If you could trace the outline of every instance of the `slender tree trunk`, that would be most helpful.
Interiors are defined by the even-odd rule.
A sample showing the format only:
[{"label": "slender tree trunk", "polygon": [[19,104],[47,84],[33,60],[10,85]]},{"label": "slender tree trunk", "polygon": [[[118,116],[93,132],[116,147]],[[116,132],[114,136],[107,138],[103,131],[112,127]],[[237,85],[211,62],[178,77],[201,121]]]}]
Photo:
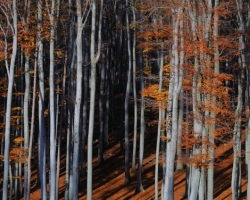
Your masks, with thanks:
[{"label": "slender tree trunk", "polygon": [[[247,188],[247,199],[249,200],[250,198],[250,117],[249,113],[250,105],[250,72],[248,66],[246,69],[246,78],[245,101],[246,105],[245,107],[246,115],[247,129],[245,141],[245,148],[246,156],[245,154],[246,170],[246,176],[248,181]],[[248,13],[247,20],[245,27],[247,29],[249,28],[250,16]],[[245,63],[247,64],[245,65],[249,65],[249,61]],[[249,2],[247,4],[249,7]]]},{"label": "slender tree trunk", "polygon": [[[137,181],[137,185],[136,190],[139,191],[144,191],[144,189],[142,185],[142,166],[144,150],[144,143],[145,125],[144,110],[145,108],[144,97],[141,93],[141,100],[140,125],[140,144],[139,155],[138,166]],[[141,91],[145,90],[144,89],[144,82],[143,65],[142,56],[140,59],[140,79]]]},{"label": "slender tree trunk", "polygon": [[232,199],[235,200],[239,198],[241,194],[241,124],[242,118],[243,96],[243,83],[245,79],[246,60],[244,50],[245,52],[245,41],[244,43],[245,37],[244,39],[245,26],[243,16],[241,12],[243,8],[243,1],[241,0],[236,0],[238,15],[239,33],[241,34],[239,37],[239,56],[238,61],[240,69],[239,71],[238,80],[238,96],[237,107],[235,113],[235,120],[233,136],[233,141],[234,157],[232,175],[232,182],[231,180],[232,188]]},{"label": "slender tree trunk", "polygon": [[4,170],[3,179],[2,198],[3,200],[7,200],[8,198],[8,193],[7,195],[8,189],[8,183],[9,177],[8,179],[9,171],[9,161],[10,141],[11,120],[12,96],[14,77],[14,75],[15,62],[17,51],[17,9],[16,0],[13,0],[12,6],[13,24],[13,39],[12,52],[10,65],[8,81],[7,106],[6,104],[6,116],[5,135],[4,156]]},{"label": "slender tree trunk", "polygon": [[31,120],[30,137],[28,153],[28,161],[27,168],[28,166],[27,188],[27,194],[26,198],[27,200],[30,199],[30,191],[31,185],[30,187],[31,171],[31,159],[32,147],[33,139],[34,129],[35,123],[34,125],[35,119],[35,110],[36,90],[37,68],[37,58],[35,58],[34,71],[34,82],[33,89],[32,106]]},{"label": "slender tree trunk", "polygon": [[56,178],[57,182],[56,187],[56,196],[58,200],[59,181],[60,175],[60,167],[61,149],[62,131],[64,122],[63,121],[66,117],[64,113],[65,108],[64,103],[65,99],[65,95],[66,79],[67,73],[66,75],[67,69],[66,71],[67,62],[67,58],[65,58],[65,61],[63,69],[63,79],[62,90],[62,94],[61,103],[64,105],[61,105],[60,114],[60,126],[58,142],[58,147],[57,164],[57,173]]},{"label": "slender tree trunk", "polygon": [[[131,51],[130,42],[131,44],[130,35],[129,14],[129,10],[130,9],[126,9],[126,19],[127,35],[127,39],[128,63],[128,73],[126,89],[125,101],[124,105],[125,103],[125,141],[125,184],[129,183],[130,181],[129,162],[129,101],[131,78],[131,64],[132,66],[131,59]],[[128,0],[126,0],[126,7],[128,8]]]},{"label": "slender tree trunk", "polygon": [[88,73],[88,67],[89,65],[87,64],[89,59],[89,51],[87,51],[88,46],[89,48],[88,42],[88,38],[86,37],[84,37],[84,53],[85,51],[84,61],[85,65],[84,66],[83,85],[84,85],[83,100],[83,105],[82,112],[83,110],[82,120],[82,146],[83,150],[81,168],[81,174],[82,176],[86,174],[85,157],[85,148],[87,133],[87,111],[88,95],[89,87],[88,89],[89,84]]},{"label": "slender tree trunk", "polygon": [[[179,105],[178,112],[178,127],[177,144],[177,161],[176,170],[182,170],[183,168],[182,160],[181,159],[182,153],[182,149],[181,145],[182,141],[181,140],[182,130],[183,112],[183,91],[184,90],[180,89]],[[179,60],[180,65],[180,69],[181,71],[183,70],[184,58],[184,36],[183,29],[184,24],[183,19],[183,15],[181,15],[180,18],[180,28],[179,26],[180,32],[180,62]]]},{"label": "slender tree trunk", "polygon": [[250,182],[249,184],[250,176],[250,143],[250,124],[249,107],[250,94],[249,87],[249,69],[247,69],[247,86],[245,92],[246,111],[247,129],[245,142],[246,158],[245,157],[246,164],[246,174],[248,182],[247,187],[247,198],[250,199]]},{"label": "slender tree trunk", "polygon": [[73,117],[73,113],[74,109],[73,107],[74,103],[72,99],[75,96],[74,91],[75,91],[74,84],[74,69],[76,53],[75,34],[74,26],[73,24],[77,22],[75,22],[75,18],[73,14],[73,4],[71,0],[69,0],[69,7],[68,16],[73,23],[70,24],[68,29],[69,35],[68,41],[69,39],[68,49],[69,49],[67,58],[68,62],[67,62],[69,74],[68,83],[68,101],[67,122],[67,136],[66,153],[66,157],[65,188],[65,193],[64,195],[66,200],[70,200],[72,189],[71,191],[72,184],[70,184],[70,180],[72,179],[72,148],[73,150],[72,141],[72,137]]},{"label": "slender tree trunk", "polygon": [[[132,48],[133,56],[132,54],[133,60],[133,88],[134,106],[134,128],[133,145],[132,162],[132,169],[134,173],[136,170],[135,166],[136,164],[136,152],[137,134],[137,101],[136,84],[136,32],[134,29],[133,38],[133,44]],[[135,23],[136,22],[135,9],[136,8],[132,7],[133,17],[133,23]]]},{"label": "slender tree trunk", "polygon": [[49,81],[50,86],[49,91],[49,100],[50,120],[50,193],[49,191],[50,196],[50,200],[55,200],[56,198],[56,190],[55,192],[56,186],[56,135],[56,122],[55,115],[56,111],[55,104],[55,96],[54,91],[55,93],[54,80],[54,76],[55,60],[54,56],[55,48],[55,19],[55,13],[54,15],[55,9],[55,0],[51,0],[51,9],[49,14],[50,16],[50,60]]},{"label": "slender tree trunk", "polygon": [[[30,89],[30,71],[29,67],[30,63],[30,57],[26,51],[25,53],[25,92],[24,97],[23,114],[24,122],[23,120],[24,132],[24,148],[27,152],[29,148],[29,109]],[[28,181],[29,177],[29,170],[28,163],[25,163],[24,168],[24,198],[28,200],[29,200],[29,185]],[[25,8],[27,8],[26,13],[27,11],[27,17],[26,19],[22,18],[22,23],[25,24],[24,27],[26,34],[29,30],[29,28],[27,24],[29,23],[29,17],[30,1],[26,1],[28,2],[25,2]]]},{"label": "slender tree trunk", "polygon": [[166,171],[165,178],[164,199],[167,200],[174,199],[174,164],[176,152],[178,125],[178,101],[179,95],[182,85],[182,69],[180,68],[179,57],[178,48],[177,50],[178,44],[178,37],[180,17],[182,10],[182,8],[176,8],[172,10],[173,16],[173,42],[172,53],[173,57],[171,62],[172,66],[172,74],[170,75],[174,76],[174,86],[172,94],[172,99],[170,95],[170,98],[168,100],[168,115],[172,116],[172,127],[167,127],[167,135],[168,141],[167,139],[166,161]]},{"label": "slender tree trunk", "polygon": [[46,140],[44,114],[44,96],[45,98],[44,89],[44,81],[43,60],[43,45],[41,37],[41,33],[42,9],[42,2],[43,1],[39,0],[37,5],[38,9],[38,20],[39,18],[37,35],[38,51],[38,67],[39,87],[39,109],[38,113],[39,123],[39,137],[38,142],[39,148],[38,146],[39,162],[39,177],[41,190],[41,194],[42,200],[43,200],[47,199],[46,182]]},{"label": "slender tree trunk", "polygon": [[181,147],[182,142],[181,138],[182,132],[182,128],[183,112],[183,92],[181,89],[180,96],[179,108],[178,111],[179,111],[178,116],[178,128],[177,149],[177,159],[176,170],[179,171],[183,170],[182,152],[182,145]]},{"label": "slender tree trunk", "polygon": [[[158,200],[158,177],[159,165],[159,161],[160,143],[160,137],[162,126],[162,120],[164,119],[163,110],[163,104],[161,101],[159,104],[159,110],[158,125],[157,134],[156,151],[156,155],[155,172],[155,200]],[[160,58],[159,65],[159,89],[158,91],[159,93],[162,92],[163,82],[163,49],[163,45],[161,45],[161,49],[157,50],[160,52],[159,55],[159,60]]]},{"label": "slender tree trunk", "polygon": [[10,179],[9,186],[9,198],[12,199],[13,191],[13,179],[12,166],[10,162],[9,164],[9,181]]},{"label": "slender tree trunk", "polygon": [[[29,148],[29,110],[30,86],[30,82],[29,61],[29,57],[27,54],[25,57],[25,85],[24,104],[23,112],[24,118],[24,148],[27,152]],[[28,163],[25,163],[24,168],[24,198],[28,200],[29,200],[29,193],[28,173],[29,175]]]},{"label": "slender tree trunk", "polygon": [[[100,166],[103,162],[104,161],[103,156],[103,150],[104,132],[104,92],[105,74],[105,67],[106,69],[105,63],[101,64],[100,65],[100,72],[101,70],[100,77],[100,84],[99,101],[99,138],[98,155],[98,162]],[[103,60],[105,60],[105,56],[103,54]]]},{"label": "slender tree trunk", "polygon": [[76,2],[77,12],[77,35],[76,42],[77,52],[76,50],[77,56],[77,62],[76,66],[77,70],[76,85],[76,94],[75,103],[74,122],[73,143],[74,148],[73,151],[73,175],[72,184],[73,182],[72,189],[73,189],[72,194],[72,199],[78,199],[78,188],[79,174],[78,170],[79,164],[79,145],[80,141],[79,136],[80,116],[82,93],[82,27],[83,29],[82,22],[82,13],[81,0],[77,0]]},{"label": "slender tree trunk", "polygon": [[[194,137],[198,139],[201,137],[202,132],[202,128],[201,115],[197,107],[201,105],[201,99],[200,94],[197,88],[199,87],[200,82],[198,78],[198,75],[200,68],[198,60],[198,51],[196,46],[194,49],[194,71],[192,87],[192,97],[193,101],[192,101],[194,121],[193,126],[194,134],[195,132]],[[200,170],[199,166],[195,166],[195,162],[194,164],[193,162],[190,170],[188,188],[188,198],[191,200],[196,200],[198,195],[200,179]],[[191,20],[191,24],[192,36],[193,42],[197,41],[196,20],[197,16],[196,15],[196,8],[188,10],[191,17],[190,22]],[[193,147],[193,151],[191,159],[195,161],[195,157],[201,155],[201,152],[200,145],[194,145]],[[190,1],[187,2],[190,4]]]},{"label": "slender tree trunk", "polygon": [[101,0],[100,5],[100,14],[99,23],[98,38],[98,42],[97,53],[95,56],[95,48],[96,22],[96,2],[97,1],[93,0],[91,5],[92,7],[92,15],[91,34],[90,55],[91,63],[91,67],[90,88],[90,107],[89,120],[88,141],[88,147],[87,160],[88,164],[87,179],[87,200],[91,200],[92,198],[92,175],[93,168],[92,170],[93,146],[93,142],[94,122],[95,100],[96,86],[96,64],[100,56],[101,40],[102,19],[103,0]]},{"label": "slender tree trunk", "polygon": [[241,153],[241,126],[242,102],[242,95],[243,90],[242,85],[243,73],[242,71],[238,79],[238,99],[237,106],[235,114],[236,120],[234,127],[233,138],[234,160],[233,162],[232,177],[231,183],[232,185],[232,198],[233,200],[237,200],[239,197],[241,193],[241,183],[240,185],[241,179]]},{"label": "slender tree trunk", "polygon": [[106,66],[106,76],[105,83],[106,87],[105,94],[105,109],[104,126],[104,144],[107,145],[109,144],[109,138],[108,140],[109,134],[109,128],[110,110],[110,100],[112,97],[110,95],[111,82],[111,72],[110,68],[111,64],[111,47],[109,47],[107,51],[108,59],[107,57],[107,62],[105,68]]},{"label": "slender tree trunk", "polygon": [[[213,197],[214,191],[214,168],[213,164],[214,158],[214,147],[211,145],[208,146],[208,151],[209,159],[213,162],[209,163],[209,167],[207,173],[207,198],[208,200],[212,200],[215,198]],[[215,49],[214,56],[214,70],[215,74],[218,74],[219,72],[219,53],[218,40],[217,42],[218,36],[218,22],[219,18],[217,9],[216,9],[219,5],[219,0],[216,0],[215,2],[214,9],[215,7],[214,18],[214,27],[213,31],[214,45],[214,51]],[[209,126],[209,142],[212,144],[214,144],[214,138],[215,122]],[[216,97],[214,96],[213,95],[212,100],[213,106],[216,107]],[[211,118],[215,120],[216,116],[215,113],[211,113]],[[211,2],[210,0],[209,7],[212,7]]]}]

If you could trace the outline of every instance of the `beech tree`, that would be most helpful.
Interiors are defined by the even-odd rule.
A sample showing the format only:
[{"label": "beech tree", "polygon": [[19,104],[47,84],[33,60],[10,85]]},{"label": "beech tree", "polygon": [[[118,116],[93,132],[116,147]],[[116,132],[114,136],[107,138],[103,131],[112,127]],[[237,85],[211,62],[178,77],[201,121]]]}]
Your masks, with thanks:
[{"label": "beech tree", "polygon": [[37,4],[38,15],[37,46],[37,56],[38,74],[39,82],[38,80],[39,88],[39,98],[38,102],[39,106],[38,116],[39,124],[39,134],[38,145],[39,145],[38,149],[39,177],[41,189],[41,195],[42,199],[46,199],[47,198],[46,185],[46,143],[45,128],[44,109],[45,111],[44,104],[45,99],[44,82],[44,78],[43,57],[43,43],[41,34],[42,18],[42,1],[38,1]]},{"label": "beech tree", "polygon": [[[5,5],[8,7],[2,6],[0,7],[2,14],[7,20],[7,27],[9,26],[12,32],[13,37],[12,46],[12,53],[11,57],[10,64],[8,64],[9,60],[5,60],[6,64],[6,68],[8,73],[8,90],[7,97],[6,112],[6,116],[5,137],[4,158],[4,163],[3,184],[2,200],[7,200],[8,198],[8,190],[9,162],[10,144],[11,122],[12,97],[14,78],[14,73],[16,56],[17,52],[17,37],[18,33],[17,24],[17,4],[16,0],[14,0],[9,4]],[[7,30],[4,30],[1,26],[1,29],[7,41]],[[8,14],[11,12],[12,14],[12,18],[11,20],[11,16]],[[4,1],[0,3],[4,6]],[[6,10],[4,9],[8,8],[11,10]]]},{"label": "beech tree", "polygon": [[91,5],[92,10],[90,11],[92,12],[91,19],[91,33],[90,54],[91,70],[90,85],[90,106],[89,119],[88,140],[88,149],[87,160],[88,164],[87,169],[88,169],[87,176],[87,199],[90,200],[92,199],[92,168],[92,163],[93,153],[92,155],[93,147],[93,142],[94,120],[95,104],[96,82],[96,65],[99,59],[101,51],[101,42],[102,18],[103,0],[100,1],[99,25],[98,34],[97,51],[95,54],[95,49],[96,43],[95,39],[96,31],[96,1],[94,0]]},{"label": "beech tree", "polygon": [[[64,189],[64,199],[77,199],[86,194],[87,199],[99,198],[94,189],[114,176],[98,177],[100,171],[102,174],[125,171],[121,176],[125,181],[124,188],[135,188],[137,193],[145,191],[139,198],[149,198],[147,192],[149,180],[145,173],[154,173],[154,199],[175,199],[176,193],[175,179],[176,171],[185,177],[185,199],[211,199],[218,198],[214,174],[218,160],[216,156],[222,145],[233,148],[231,187],[233,199],[239,199],[243,193],[242,176],[246,169],[247,182],[249,178],[249,145],[250,141],[249,94],[249,2],[242,0],[221,1],[217,0],[196,1],[192,0],[158,1],[153,0],[129,1],[112,0],[88,1],[75,0],[17,1],[0,1],[0,66],[4,66],[0,72],[0,130],[0,154],[3,177],[2,199],[21,198],[30,199],[30,192],[39,188],[42,199],[60,199]],[[105,195],[101,198],[112,198],[111,193],[104,191]],[[37,181],[33,179],[33,169],[37,169]],[[119,145],[121,155],[112,151]],[[120,198],[131,198],[129,191]],[[244,154],[246,168],[241,167]],[[145,155],[150,155],[150,160],[145,160]],[[116,193],[118,185],[119,181],[114,187]],[[60,186],[65,177],[64,187]],[[99,114],[94,114],[99,107]],[[160,180],[163,187],[158,187]],[[248,183],[247,196],[250,190]]]}]

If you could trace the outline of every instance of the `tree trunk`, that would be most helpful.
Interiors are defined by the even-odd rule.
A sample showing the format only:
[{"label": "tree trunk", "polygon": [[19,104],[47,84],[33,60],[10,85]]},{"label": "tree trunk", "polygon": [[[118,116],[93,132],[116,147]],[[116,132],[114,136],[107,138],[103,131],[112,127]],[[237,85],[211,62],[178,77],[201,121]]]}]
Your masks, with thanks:
[{"label": "tree trunk", "polygon": [[[23,107],[24,127],[24,148],[27,152],[29,148],[29,109],[30,87],[30,83],[29,60],[29,56],[27,55],[25,55],[25,86],[24,103]],[[24,166],[24,198],[28,200],[29,200],[29,191],[28,184],[29,186],[28,179],[29,170],[28,167],[28,163],[25,163]]]},{"label": "tree trunk", "polygon": [[[87,115],[88,111],[87,106],[88,103],[89,81],[88,77],[89,78],[88,74],[89,70],[88,69],[89,51],[87,51],[87,49],[89,46],[87,37],[84,37],[84,55],[84,69],[83,82],[84,87],[83,96],[83,102],[82,113],[83,111],[82,118],[82,146],[83,150],[82,157],[81,170],[81,174],[82,176],[86,174],[85,157],[85,148],[87,133]],[[84,34],[85,36],[85,31]]]},{"label": "tree trunk", "polygon": [[49,81],[49,85],[50,83],[49,92],[49,100],[50,120],[50,192],[49,192],[51,200],[55,200],[56,198],[55,194],[56,194],[56,162],[55,157],[56,159],[56,128],[55,115],[56,111],[55,104],[55,96],[54,91],[55,93],[54,80],[54,70],[55,58],[54,60],[55,47],[54,42],[55,44],[54,38],[55,40],[55,18],[54,14],[55,6],[55,0],[51,0],[51,10],[49,14],[50,16],[50,60]]},{"label": "tree trunk", "polygon": [[[158,180],[159,162],[160,144],[160,138],[162,126],[163,118],[164,120],[163,109],[163,103],[161,102],[159,102],[158,126],[157,130],[157,134],[156,151],[156,155],[155,172],[155,200],[158,200]],[[161,45],[161,49],[158,49],[158,53],[159,59],[158,63],[159,75],[159,87],[158,91],[159,93],[162,92],[163,82],[163,66],[164,62],[163,51],[163,42]]]},{"label": "tree trunk", "polygon": [[[137,185],[136,190],[139,191],[144,191],[144,189],[142,185],[142,166],[144,150],[144,143],[145,125],[144,110],[145,108],[144,97],[141,93],[141,100],[140,125],[140,144],[139,155],[138,166],[137,181]],[[143,62],[142,54],[140,54],[139,62],[140,66],[140,79],[141,91],[145,90],[144,89],[144,85]]]},{"label": "tree trunk", "polygon": [[177,47],[178,47],[178,37],[180,17],[183,8],[177,8],[172,10],[173,16],[173,40],[172,55],[173,55],[171,63],[172,64],[171,68],[172,72],[171,77],[172,75],[174,79],[174,83],[172,94],[170,93],[168,101],[168,117],[171,118],[172,126],[171,128],[168,123],[167,132],[167,140],[166,161],[166,171],[165,178],[164,199],[167,200],[174,199],[174,164],[176,152],[178,125],[178,101],[179,95],[182,85],[182,70],[180,66],[179,55]]},{"label": "tree trunk", "polygon": [[95,101],[96,81],[96,63],[97,63],[100,56],[101,42],[102,19],[103,0],[101,0],[100,5],[100,14],[99,23],[98,38],[98,42],[97,53],[95,56],[95,38],[96,28],[95,30],[96,22],[96,1],[94,0],[92,2],[92,15],[91,34],[90,55],[91,63],[91,67],[90,88],[90,107],[89,120],[88,141],[87,164],[88,163],[87,167],[88,171],[87,172],[87,200],[91,200],[92,198],[92,170],[93,172],[92,166],[93,142],[94,122]]},{"label": "tree trunk", "polygon": [[242,13],[241,14],[243,7],[243,0],[238,0],[240,1],[236,1],[238,16],[239,34],[240,32],[239,41],[239,56],[238,60],[240,71],[239,69],[238,82],[238,96],[237,107],[235,113],[235,120],[233,136],[233,141],[234,157],[232,175],[232,182],[231,180],[232,188],[232,199],[234,200],[239,199],[239,198],[241,194],[241,130],[242,118],[243,96],[243,83],[245,80],[246,59],[245,56],[245,39],[243,33],[244,35],[245,29],[245,24]]},{"label": "tree trunk", "polygon": [[[207,173],[207,199],[209,200],[213,200],[214,198],[214,162],[213,164],[214,158],[214,147],[211,145],[209,145],[208,148],[208,154],[209,158],[211,161],[211,163],[209,163],[209,167]],[[219,73],[219,53],[218,40],[217,42],[218,36],[218,22],[219,18],[217,9],[216,9],[219,5],[219,0],[216,0],[215,2],[214,9],[215,7],[214,16],[214,27],[213,31],[214,45],[214,51],[215,49],[214,56],[214,73],[217,74]],[[216,116],[215,113],[211,113],[211,118],[214,119],[214,120],[213,124],[210,125],[209,130],[209,134],[208,136],[210,144],[214,144],[214,135],[215,125],[215,121]],[[212,98],[214,108],[216,108],[216,98],[214,95]],[[209,7],[212,7],[212,4],[210,0],[209,3]]]},{"label": "tree trunk", "polygon": [[33,90],[32,105],[31,122],[30,135],[29,142],[28,157],[28,161],[27,165],[28,171],[27,183],[26,198],[27,200],[30,199],[30,191],[31,185],[30,187],[31,171],[31,157],[32,149],[33,139],[34,129],[35,123],[34,125],[35,119],[35,108],[36,92],[36,88],[37,64],[37,58],[35,58],[34,71],[34,81]]},{"label": "tree trunk", "polygon": [[[100,64],[100,84],[99,101],[99,138],[98,155],[98,162],[100,166],[103,162],[104,161],[103,156],[103,150],[104,132],[104,95],[105,77],[105,67],[106,69],[105,63],[101,63],[103,64]],[[103,54],[103,59],[105,62],[105,57]]]},{"label": "tree trunk", "polygon": [[76,51],[77,57],[76,70],[77,68],[76,87],[75,107],[74,114],[74,122],[73,143],[73,175],[72,184],[73,182],[72,189],[73,189],[72,194],[72,199],[78,199],[78,188],[79,174],[78,170],[79,164],[79,142],[80,144],[79,136],[80,116],[82,93],[82,30],[83,26],[82,21],[82,9],[81,2],[82,1],[78,0],[76,1],[77,13],[77,32],[76,45],[77,49]]},{"label": "tree trunk", "polygon": [[[125,184],[129,183],[130,181],[129,162],[129,97],[130,93],[131,75],[131,64],[132,66],[131,59],[131,50],[130,44],[131,42],[130,37],[130,33],[129,14],[129,10],[130,9],[126,9],[126,21],[127,35],[127,39],[128,63],[128,72],[126,90],[125,101],[124,105],[125,103],[125,141]],[[128,8],[128,0],[126,0],[126,7]]]},{"label": "tree trunk", "polygon": [[[133,38],[133,44],[132,49],[133,53],[132,58],[133,56],[133,88],[134,106],[134,128],[133,145],[132,162],[132,169],[134,173],[136,170],[136,166],[135,168],[136,162],[136,152],[137,134],[137,101],[136,84],[136,32],[134,29]],[[136,8],[132,7],[133,17],[133,23],[135,23],[136,22],[135,9]]]},{"label": "tree trunk", "polygon": [[12,8],[13,22],[13,33],[12,31],[13,37],[12,52],[10,65],[8,81],[7,103],[6,108],[6,116],[5,135],[4,156],[4,170],[3,179],[2,198],[3,200],[7,200],[8,198],[8,193],[7,195],[8,189],[8,183],[9,177],[8,179],[9,171],[9,159],[10,143],[10,139],[11,119],[12,97],[14,76],[15,61],[17,52],[17,9],[16,0],[13,0]]},{"label": "tree trunk", "polygon": [[73,150],[72,140],[73,136],[72,135],[73,119],[74,103],[72,99],[75,96],[74,91],[75,91],[74,84],[74,69],[76,54],[75,33],[74,26],[73,24],[77,22],[75,22],[75,18],[72,11],[73,11],[73,5],[71,0],[69,0],[69,7],[68,16],[73,23],[70,24],[68,29],[69,35],[69,39],[68,37],[69,42],[68,47],[69,50],[67,58],[67,66],[69,72],[68,85],[68,101],[67,122],[67,134],[66,155],[66,162],[65,183],[65,193],[64,195],[66,200],[70,200],[71,195],[72,193],[72,189],[71,191],[72,184],[70,184],[70,182],[72,175],[72,148]]},{"label": "tree trunk", "polygon": [[39,123],[39,128],[38,151],[39,157],[38,155],[39,165],[39,176],[41,191],[41,196],[43,200],[47,199],[46,182],[46,140],[44,114],[44,96],[45,98],[44,89],[44,81],[43,60],[43,45],[41,37],[41,33],[42,9],[42,2],[43,1],[39,0],[37,5],[38,9],[38,19],[39,19],[37,35],[38,51],[38,67],[39,87],[39,109],[38,113]]}]

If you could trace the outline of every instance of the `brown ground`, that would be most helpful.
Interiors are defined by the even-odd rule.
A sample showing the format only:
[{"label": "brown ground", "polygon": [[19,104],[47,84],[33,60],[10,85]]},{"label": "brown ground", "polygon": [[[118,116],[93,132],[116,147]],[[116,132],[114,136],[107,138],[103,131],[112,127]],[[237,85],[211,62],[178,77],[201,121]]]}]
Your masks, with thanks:
[{"label": "brown ground", "polygon": [[[124,181],[124,155],[120,153],[120,149],[118,137],[119,133],[119,129],[117,127],[110,135],[110,144],[105,147],[104,158],[104,164],[98,167],[97,158],[97,153],[98,141],[94,139],[93,164],[93,200],[128,200],[132,199],[137,200],[150,200],[154,198],[154,179],[155,161],[156,131],[152,131],[150,135],[150,128],[146,128],[145,141],[144,158],[143,163],[142,182],[145,192],[135,193],[136,183],[136,173],[131,172],[131,182],[125,186]],[[232,142],[220,145],[215,152],[216,162],[215,166],[214,187],[214,199],[219,200],[231,200],[231,175],[233,159],[233,155]],[[175,173],[175,200],[181,200],[185,191],[185,170],[181,171]],[[65,169],[65,155],[62,155],[61,164],[61,168],[59,184],[59,199],[64,199]],[[79,185],[79,200],[86,200],[86,184],[87,182],[86,177],[81,177]],[[245,178],[245,173],[244,164],[242,164],[242,196],[241,200],[246,199],[246,192],[247,182]],[[40,199],[40,189],[33,183],[31,190],[31,200],[36,200]],[[160,192],[162,180],[162,167],[160,164],[159,169],[159,195],[160,197]],[[117,122],[120,118],[120,105],[119,102],[116,106]],[[36,172],[37,166],[33,166],[32,177],[36,177]],[[132,154],[132,132],[130,138],[130,157]],[[121,95],[115,97],[118,99],[122,97]],[[139,151],[137,142],[137,156]],[[151,119],[152,119],[152,116],[147,116]],[[98,118],[96,115],[96,119],[98,122]],[[245,161],[243,157],[241,161]]]},{"label": "brown ground", "polygon": [[[149,135],[147,135],[143,165],[143,186],[146,192],[135,193],[136,183],[136,174],[131,172],[131,183],[127,185],[124,184],[124,156],[119,153],[119,144],[117,140],[113,138],[106,149],[104,156],[105,161],[102,166],[98,166],[96,157],[93,160],[94,173],[93,178],[93,200],[101,200],[136,199],[149,200],[154,198],[154,180],[155,150],[155,139],[151,139]],[[231,175],[233,156],[232,144],[230,142],[229,144],[221,145],[216,149],[217,164],[215,165],[214,198],[218,200],[226,199],[231,200]],[[185,171],[184,170],[175,173],[175,200],[181,200],[185,189]],[[64,159],[62,159],[62,169],[61,171],[59,193],[60,199],[64,199],[64,182],[65,176]],[[86,200],[86,178],[81,178],[79,188],[79,199]],[[247,183],[245,178],[244,164],[241,170],[243,170],[242,177],[242,199],[246,199],[246,189]],[[35,200],[40,199],[40,190],[34,186],[31,190],[31,200]],[[162,174],[160,171],[159,180],[159,189],[161,185]],[[96,155],[96,151],[94,151],[95,155]],[[97,142],[95,146],[97,147]]]}]

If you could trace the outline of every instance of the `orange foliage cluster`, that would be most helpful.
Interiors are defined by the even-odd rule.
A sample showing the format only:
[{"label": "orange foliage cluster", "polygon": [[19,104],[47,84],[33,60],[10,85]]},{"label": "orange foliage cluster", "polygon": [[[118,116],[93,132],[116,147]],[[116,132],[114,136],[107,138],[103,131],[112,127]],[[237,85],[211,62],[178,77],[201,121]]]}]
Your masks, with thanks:
[{"label": "orange foliage cluster", "polygon": [[[157,84],[152,84],[154,85],[150,85],[146,87],[142,92],[141,90],[141,94],[145,96],[146,97],[148,97],[156,100],[157,105],[161,105],[167,102],[168,92],[167,90],[163,90],[162,92],[159,92],[159,85]],[[160,103],[162,104],[159,104]]]}]

